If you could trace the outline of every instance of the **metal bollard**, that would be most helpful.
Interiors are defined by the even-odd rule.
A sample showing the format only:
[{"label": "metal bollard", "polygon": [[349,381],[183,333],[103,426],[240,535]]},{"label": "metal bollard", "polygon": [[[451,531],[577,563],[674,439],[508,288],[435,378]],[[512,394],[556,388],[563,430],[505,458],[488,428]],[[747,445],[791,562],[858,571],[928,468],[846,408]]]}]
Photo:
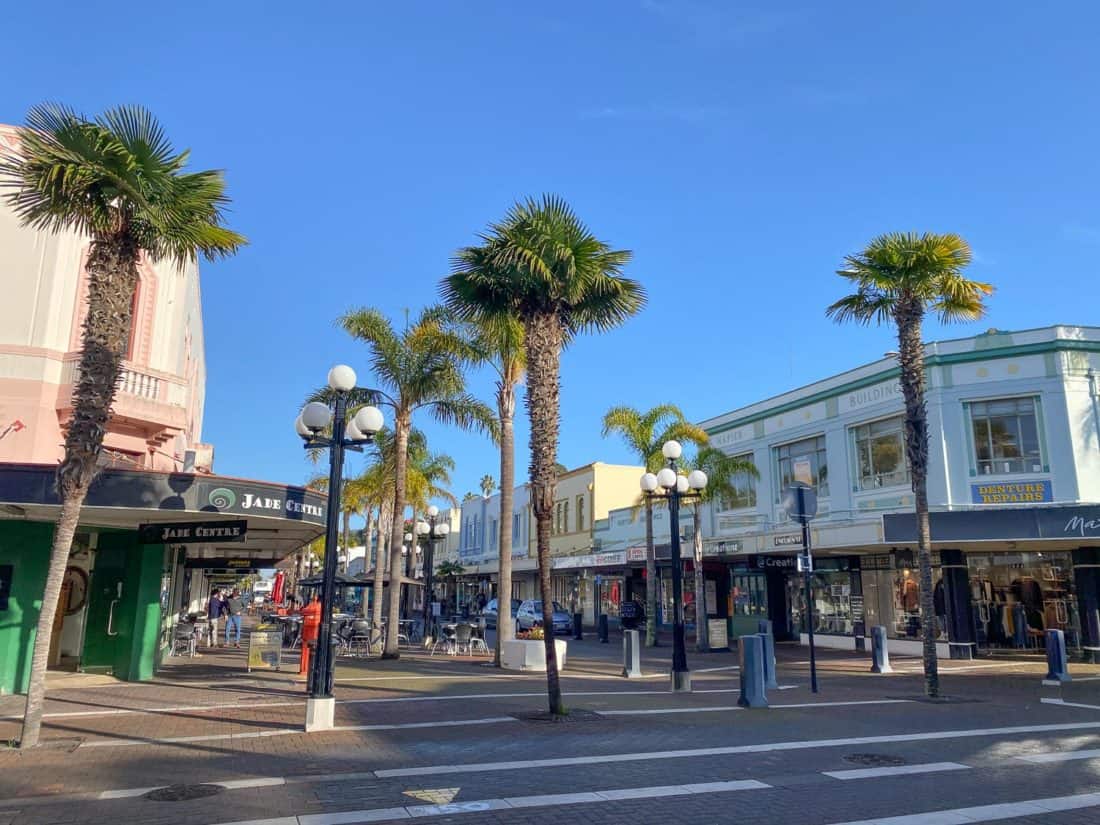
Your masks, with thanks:
[{"label": "metal bollard", "polygon": [[608,618],[607,614],[600,613],[598,621],[598,635],[600,643],[609,643],[608,630]]},{"label": "metal bollard", "polygon": [[1067,653],[1063,630],[1049,629],[1046,633],[1045,639],[1048,668],[1048,672],[1042,684],[1059,684],[1071,681],[1067,664]]},{"label": "metal bollard", "polygon": [[886,626],[875,626],[871,628],[872,646],[872,673],[888,673],[892,672],[889,660],[886,630]]},{"label": "metal bollard", "polygon": [[772,620],[764,619],[760,619],[758,622],[758,633],[765,633],[774,637],[773,626]]},{"label": "metal bollard", "polygon": [[776,670],[775,648],[773,636],[769,633],[762,632],[757,634],[761,638],[764,670],[765,687],[768,689],[778,689]]},{"label": "metal bollard", "polygon": [[625,630],[623,640],[623,670],[622,675],[626,678],[639,678],[643,675],[640,670],[640,654],[639,631],[635,630]]},{"label": "metal bollard", "polygon": [[739,643],[740,665],[740,694],[737,705],[750,708],[768,707],[765,688],[763,643],[760,634],[740,636]]}]

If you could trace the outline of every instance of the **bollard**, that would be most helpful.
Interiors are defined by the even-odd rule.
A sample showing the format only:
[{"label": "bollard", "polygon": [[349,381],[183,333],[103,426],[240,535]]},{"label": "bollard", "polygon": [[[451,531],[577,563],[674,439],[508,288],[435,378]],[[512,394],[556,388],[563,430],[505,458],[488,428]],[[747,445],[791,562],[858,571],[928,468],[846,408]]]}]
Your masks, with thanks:
[{"label": "bollard", "polygon": [[758,621],[758,633],[765,633],[774,637],[772,620],[762,619]]},{"label": "bollard", "polygon": [[627,678],[639,678],[643,675],[640,670],[640,655],[639,632],[635,630],[625,630],[623,638],[623,676]]},{"label": "bollard", "polygon": [[598,635],[600,643],[609,643],[608,630],[608,618],[607,614],[600,613],[598,621]]},{"label": "bollard", "polygon": [[574,631],[573,638],[575,640],[583,640],[583,614],[579,612],[573,614],[573,627]]},{"label": "bollard", "polygon": [[885,626],[875,626],[871,628],[872,644],[872,665],[871,672],[880,674],[892,672],[889,660],[886,630]]},{"label": "bollard", "polygon": [[770,633],[761,632],[757,634],[761,640],[763,660],[765,687],[768,689],[778,689],[775,654],[774,639]]},{"label": "bollard", "polygon": [[1067,653],[1063,630],[1050,629],[1046,631],[1045,639],[1048,668],[1048,672],[1043,681],[1044,685],[1056,685],[1071,681],[1067,666]]},{"label": "bollard", "polygon": [[740,694],[737,705],[750,708],[768,707],[765,684],[763,643],[760,634],[740,636],[739,643],[740,667]]}]

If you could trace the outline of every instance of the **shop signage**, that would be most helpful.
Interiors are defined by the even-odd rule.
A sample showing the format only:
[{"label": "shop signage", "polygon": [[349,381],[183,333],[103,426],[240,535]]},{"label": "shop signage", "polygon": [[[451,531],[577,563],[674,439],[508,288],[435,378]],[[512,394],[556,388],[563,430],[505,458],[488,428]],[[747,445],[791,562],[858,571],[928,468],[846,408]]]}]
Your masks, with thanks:
[{"label": "shop signage", "polygon": [[[993,510],[945,512],[930,513],[930,524],[933,541],[1014,541],[1032,539],[1051,539],[1074,540],[1100,537],[1100,507],[1096,506],[1000,508]],[[884,540],[889,543],[915,542],[916,538],[916,522],[914,514],[888,514],[883,517]]]},{"label": "shop signage", "polygon": [[774,546],[787,546],[802,545],[802,538],[801,534],[787,534],[789,535],[774,536]]},{"label": "shop signage", "polygon": [[646,549],[643,547],[632,547],[627,550],[627,562],[644,562],[646,559]]},{"label": "shop signage", "polygon": [[726,619],[710,619],[708,622],[708,641],[709,647],[713,650],[717,650],[728,649],[729,644]]},{"label": "shop signage", "polygon": [[281,668],[282,630],[253,630],[249,637],[249,643],[247,663],[247,671],[268,669],[277,671]]},{"label": "shop signage", "polygon": [[620,551],[554,558],[551,565],[556,569],[567,569],[587,567],[614,566],[625,564],[627,553]]},{"label": "shop signage", "polygon": [[147,524],[138,525],[141,544],[174,544],[242,542],[246,540],[247,520],[234,520],[232,521],[182,522]]},{"label": "shop signage", "polygon": [[792,570],[796,568],[796,556],[777,556],[759,555],[755,557],[755,566],[760,569],[775,569]]},{"label": "shop signage", "polygon": [[972,502],[978,504],[1016,504],[1038,502],[1048,502],[1053,500],[1052,487],[1050,480],[1031,481],[1007,483],[971,484]]},{"label": "shop signage", "polygon": [[704,556],[719,556],[731,554],[736,554],[742,552],[742,545],[740,541],[730,541],[726,540],[704,545],[703,552]]}]

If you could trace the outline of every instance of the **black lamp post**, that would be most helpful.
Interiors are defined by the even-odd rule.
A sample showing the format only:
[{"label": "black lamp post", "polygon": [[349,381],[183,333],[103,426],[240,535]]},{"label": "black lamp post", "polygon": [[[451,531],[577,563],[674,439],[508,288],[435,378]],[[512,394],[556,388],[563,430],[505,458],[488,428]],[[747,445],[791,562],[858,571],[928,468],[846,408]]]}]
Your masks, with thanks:
[{"label": "black lamp post", "polygon": [[[694,470],[686,478],[678,473],[677,462],[682,453],[682,446],[677,442],[671,439],[662,446],[662,453],[669,463],[656,474],[646,472],[639,481],[644,497],[666,497],[669,504],[672,579],[673,595],[673,652],[671,676],[671,691],[676,692],[691,692],[691,680],[686,657],[686,653],[682,590],[682,569],[679,522],[679,510],[682,499],[695,499],[707,485],[707,476],[702,470]],[[656,587],[656,582],[650,582],[648,586]]]},{"label": "black lamp post", "polygon": [[[306,732],[328,730],[333,727],[334,711],[332,645],[332,617],[338,559],[338,540],[344,450],[361,451],[383,425],[383,416],[377,408],[369,406],[361,408],[351,422],[347,418],[348,397],[356,384],[356,372],[346,365],[337,365],[328,372],[328,386],[333,392],[334,403],[311,402],[304,407],[296,422],[296,430],[303,440],[306,449],[328,448],[330,452],[328,503],[326,514],[325,552],[321,593],[321,615],[315,654],[311,669],[306,724]],[[331,425],[331,436],[323,436],[322,432]]]},{"label": "black lamp post", "polygon": [[450,533],[450,525],[446,522],[439,522],[439,509],[433,505],[427,509],[428,522],[418,522],[417,527],[418,534],[426,536],[427,547],[425,556],[424,567],[423,633],[425,640],[430,633],[434,638],[434,616],[432,611],[434,578],[434,549],[436,542],[441,541]]}]

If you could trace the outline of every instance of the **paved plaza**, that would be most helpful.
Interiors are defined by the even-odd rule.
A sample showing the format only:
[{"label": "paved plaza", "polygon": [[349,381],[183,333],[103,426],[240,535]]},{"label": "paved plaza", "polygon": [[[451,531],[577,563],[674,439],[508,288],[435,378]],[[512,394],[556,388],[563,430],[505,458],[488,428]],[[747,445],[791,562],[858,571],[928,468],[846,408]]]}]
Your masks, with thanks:
[{"label": "paved plaza", "polygon": [[[547,721],[544,676],[496,671],[480,657],[407,654],[397,661],[341,659],[337,672],[336,731],[304,735],[304,690],[291,654],[288,672],[246,672],[244,651],[220,651],[195,659],[173,659],[152,683],[118,683],[102,677],[70,677],[55,684],[47,700],[43,750],[0,752],[0,823],[134,822],[203,825],[259,821],[272,825],[329,825],[423,819],[441,822],[499,823],[796,822],[815,825],[885,820],[900,825],[986,821],[1062,823],[1100,822],[1100,667],[1073,666],[1074,682],[1060,687],[1042,686],[1043,661],[1002,659],[942,663],[945,702],[924,701],[919,660],[897,658],[893,675],[870,675],[867,656],[826,650],[819,656],[820,693],[811,694],[805,647],[779,645],[778,690],[769,691],[769,709],[739,709],[737,655],[725,652],[690,656],[695,692],[673,695],[667,691],[668,646],[643,652],[643,679],[622,679],[618,638],[604,645],[591,638],[571,642],[563,682],[570,714],[566,721]],[[17,737],[22,697],[0,697],[0,739]]]}]

